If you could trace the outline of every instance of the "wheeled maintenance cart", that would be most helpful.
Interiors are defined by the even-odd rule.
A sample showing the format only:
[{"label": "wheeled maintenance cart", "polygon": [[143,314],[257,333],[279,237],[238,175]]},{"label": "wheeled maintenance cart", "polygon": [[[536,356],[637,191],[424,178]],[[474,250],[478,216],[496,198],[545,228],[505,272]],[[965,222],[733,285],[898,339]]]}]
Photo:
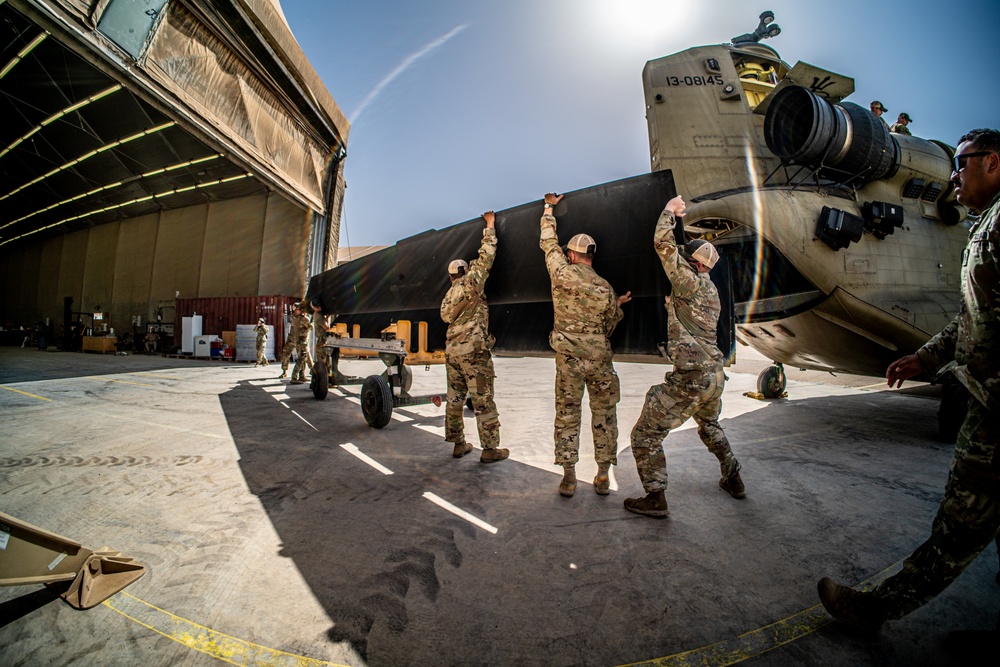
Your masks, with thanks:
[{"label": "wheeled maintenance cart", "polygon": [[[330,352],[331,368],[329,374],[325,364],[319,363],[314,365],[310,388],[316,398],[322,400],[326,398],[330,386],[361,385],[360,400],[363,414],[369,426],[380,429],[390,422],[393,407],[433,404],[439,407],[446,397],[442,394],[412,396],[408,393],[414,379],[410,365],[426,365],[444,363],[444,352],[427,353],[426,348],[426,322],[419,322],[420,339],[417,353],[408,350],[411,328],[409,321],[401,320],[384,332],[382,338],[344,338],[328,335],[324,345]],[[372,375],[365,378],[345,375],[338,370],[342,350],[370,352],[376,353],[386,366],[386,371],[379,375]]]}]

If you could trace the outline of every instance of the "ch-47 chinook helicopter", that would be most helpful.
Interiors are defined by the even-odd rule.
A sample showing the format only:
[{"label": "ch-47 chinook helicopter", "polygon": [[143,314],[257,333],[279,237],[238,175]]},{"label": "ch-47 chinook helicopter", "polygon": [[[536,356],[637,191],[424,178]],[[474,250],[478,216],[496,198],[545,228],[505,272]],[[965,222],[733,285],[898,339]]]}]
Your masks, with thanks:
[{"label": "ch-47 chinook helicopter", "polygon": [[967,239],[966,210],[957,203],[950,180],[953,148],[942,143],[890,132],[883,122],[866,108],[842,100],[854,91],[853,79],[800,62],[791,68],[759,40],[778,33],[772,12],[764,12],[754,33],[734,38],[730,45],[695,48],[647,63],[643,76],[653,171],[670,168],[678,192],[690,200],[685,217],[686,231],[710,238],[730,256],[737,338],[776,362],[758,379],[758,389],[769,398],[784,389],[783,363],[806,369],[884,376],[889,362],[916,349],[954,317],[959,307],[958,281],[962,252]]},{"label": "ch-47 chinook helicopter", "polygon": [[[882,377],[889,362],[916,349],[958,313],[960,258],[967,238],[966,210],[956,202],[950,178],[954,148],[939,142],[890,133],[884,123],[867,109],[843,100],[854,91],[853,79],[800,62],[791,68],[760,39],[780,33],[772,12],[763,12],[756,30],[727,44],[696,47],[646,63],[643,74],[652,171],[648,174],[568,193],[556,210],[561,240],[583,230],[595,237],[599,248],[593,265],[621,293],[630,289],[634,296],[612,341],[618,359],[654,359],[666,329],[662,298],[670,290],[651,244],[654,223],[667,200],[679,192],[688,203],[684,224],[687,236],[712,239],[722,255],[712,274],[724,304],[719,326],[719,348],[732,357],[736,338],[774,360],[758,379],[758,390],[767,397],[778,397],[785,388],[784,366]],[[430,345],[443,345],[444,327],[436,312],[449,281],[443,268],[453,257],[473,258],[480,243],[482,221],[475,220],[405,239],[387,249],[313,277],[308,293],[322,302],[324,311],[377,331],[396,318],[428,321]],[[491,326],[500,354],[550,355],[546,337],[552,323],[549,283],[538,241],[539,203],[533,202],[497,213],[498,253],[487,287]]]}]

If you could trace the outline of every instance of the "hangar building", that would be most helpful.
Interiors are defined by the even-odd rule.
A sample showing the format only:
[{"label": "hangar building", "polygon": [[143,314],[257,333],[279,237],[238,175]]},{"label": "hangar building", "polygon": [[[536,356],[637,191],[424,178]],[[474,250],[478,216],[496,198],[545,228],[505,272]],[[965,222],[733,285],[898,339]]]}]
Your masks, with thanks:
[{"label": "hangar building", "polygon": [[112,326],[126,328],[136,315],[149,322],[176,298],[303,295],[309,276],[335,266],[344,183],[343,172],[349,124],[292,36],[277,0],[7,0],[0,3],[0,207],[0,325],[28,324],[48,318],[58,338],[69,312],[108,312]]}]

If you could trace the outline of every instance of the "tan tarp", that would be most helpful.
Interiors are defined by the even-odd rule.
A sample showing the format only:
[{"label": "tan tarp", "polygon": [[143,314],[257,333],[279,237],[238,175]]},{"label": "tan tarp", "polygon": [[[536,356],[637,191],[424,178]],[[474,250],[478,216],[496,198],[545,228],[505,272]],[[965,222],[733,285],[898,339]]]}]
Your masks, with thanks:
[{"label": "tan tarp", "polygon": [[158,29],[146,56],[145,69],[151,77],[174,94],[184,104],[197,110],[203,116],[217,119],[217,128],[230,140],[265,164],[309,202],[316,212],[325,213],[322,188],[322,174],[315,166],[325,164],[328,149],[304,130],[304,123],[293,117],[243,61],[180,3],[169,3],[168,14]]}]

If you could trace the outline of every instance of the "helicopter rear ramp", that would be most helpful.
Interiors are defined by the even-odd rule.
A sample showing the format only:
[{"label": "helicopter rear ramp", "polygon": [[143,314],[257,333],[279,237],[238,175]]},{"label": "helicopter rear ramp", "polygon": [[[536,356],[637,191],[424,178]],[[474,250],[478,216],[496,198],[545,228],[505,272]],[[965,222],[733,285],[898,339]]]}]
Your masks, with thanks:
[{"label": "helicopter rear ramp", "polygon": [[[656,222],[666,202],[676,195],[671,171],[665,170],[569,192],[555,209],[560,239],[564,243],[576,233],[587,232],[598,242],[593,268],[620,294],[632,291],[632,301],[623,307],[625,315],[611,339],[617,358],[659,359],[657,345],[667,335],[663,298],[671,289],[651,243]],[[447,263],[454,258],[474,259],[478,250],[484,224],[480,217],[440,230],[432,230],[400,241],[391,247],[312,277],[307,299],[319,298],[325,313],[336,313],[338,322],[361,325],[361,336],[373,336],[396,319],[428,322],[428,347],[443,348],[446,328],[439,315],[440,302],[448,288]],[[553,321],[549,279],[539,244],[539,220],[543,211],[539,200],[495,213],[499,249],[485,290],[490,306],[490,328],[497,340],[495,352],[523,356],[550,356],[548,337]],[[724,314],[719,323],[719,347],[729,356],[733,350],[733,307],[729,261],[724,254],[711,275],[722,297]]]}]

